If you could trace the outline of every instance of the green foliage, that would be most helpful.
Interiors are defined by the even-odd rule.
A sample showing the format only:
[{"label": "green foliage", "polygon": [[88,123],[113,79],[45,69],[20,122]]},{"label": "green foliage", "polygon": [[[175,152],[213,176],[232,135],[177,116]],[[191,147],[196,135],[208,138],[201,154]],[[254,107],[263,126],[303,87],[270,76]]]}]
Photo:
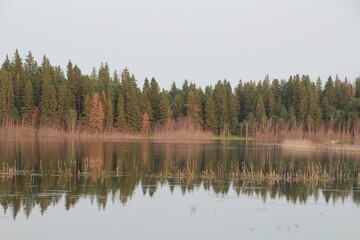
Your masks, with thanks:
[{"label": "green foliage", "polygon": [[159,107],[159,120],[158,120],[160,124],[162,124],[166,122],[170,116],[170,107],[168,98],[168,94],[167,94],[164,89],[161,93]]},{"label": "green foliage", "polygon": [[50,125],[54,122],[57,115],[57,96],[55,88],[52,84],[48,83],[46,80],[43,86],[43,91],[40,104],[41,116],[41,123],[44,125]]},{"label": "green foliage", "polygon": [[255,115],[256,120],[259,122],[263,122],[264,117],[266,120],[266,114],[264,105],[262,95],[259,95],[256,106]]},{"label": "green foliage", "polygon": [[150,104],[151,108],[150,113],[150,119],[154,126],[160,119],[160,107],[159,109],[160,103],[160,89],[158,84],[155,79],[156,78],[152,78],[150,84],[150,86],[148,92],[148,97]]},{"label": "green foliage", "polygon": [[118,100],[118,113],[117,122],[116,124],[119,129],[125,129],[126,125],[125,114],[125,109],[124,100],[122,96],[123,95],[119,95]]},{"label": "green foliage", "polygon": [[9,74],[7,70],[3,67],[0,72],[0,113],[3,120],[3,121],[9,118],[14,107],[14,99],[13,84],[11,80],[9,78]]},{"label": "green foliage", "polygon": [[130,130],[134,132],[137,132],[141,130],[141,126],[142,116],[140,109],[141,103],[140,105],[141,93],[140,91],[137,87],[135,77],[130,75],[127,69],[124,69],[123,73],[122,74],[122,84],[124,103],[124,112],[126,123]]},{"label": "green foliage", "polygon": [[74,108],[73,105],[74,102],[73,95],[70,90],[67,86],[66,84],[59,86],[58,95],[58,114],[61,120],[65,120],[66,116],[67,115],[69,110]]},{"label": "green foliage", "polygon": [[205,128],[210,130],[215,133],[217,132],[217,122],[216,113],[215,104],[212,94],[213,96],[213,91],[211,87],[207,87],[205,91],[205,105],[204,110],[205,124]]},{"label": "green foliage", "polygon": [[[135,77],[129,73],[128,69],[124,69],[120,77],[116,70],[111,78],[108,64],[102,64],[97,72],[95,67],[90,75],[83,75],[78,66],[69,61],[66,71],[66,77],[60,67],[52,66],[48,58],[44,56],[39,66],[30,52],[23,61],[17,50],[11,62],[7,56],[0,69],[0,111],[2,123],[22,120],[25,123],[31,123],[40,110],[40,120],[42,125],[51,124],[59,124],[67,129],[72,129],[77,126],[88,127],[96,132],[113,127],[134,132],[147,132],[171,119],[179,122],[188,117],[194,119],[196,124],[203,129],[211,131],[218,135],[233,135],[254,134],[260,127],[272,130],[297,128],[312,132],[324,127],[336,131],[355,131],[358,127],[358,116],[360,116],[360,77],[352,83],[346,79],[329,77],[323,86],[320,77],[313,83],[307,75],[290,76],[288,80],[270,80],[268,75],[263,81],[239,82],[234,91],[227,80],[219,81],[214,86],[205,86],[205,91],[185,79],[180,89],[173,83],[169,91],[161,90],[156,78],[145,79],[142,91],[138,87]],[[103,111],[96,114],[94,109]],[[256,124],[268,121],[268,124]]]},{"label": "green foliage", "polygon": [[31,123],[34,109],[34,97],[33,88],[30,80],[28,80],[25,85],[24,94],[23,98],[24,102],[21,108],[22,115],[22,119],[26,124]]}]

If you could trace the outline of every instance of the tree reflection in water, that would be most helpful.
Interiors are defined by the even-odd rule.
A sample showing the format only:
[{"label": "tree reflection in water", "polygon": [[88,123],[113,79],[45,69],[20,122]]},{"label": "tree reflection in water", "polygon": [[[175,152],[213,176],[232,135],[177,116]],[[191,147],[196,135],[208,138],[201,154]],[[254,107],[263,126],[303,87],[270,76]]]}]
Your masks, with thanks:
[{"label": "tree reflection in water", "polygon": [[217,194],[226,195],[231,188],[239,195],[256,196],[261,197],[265,202],[267,199],[286,198],[289,202],[305,204],[309,196],[317,199],[322,195],[327,202],[351,198],[356,205],[360,205],[359,168],[359,153],[331,152],[299,152],[284,150],[274,145],[257,145],[253,142],[219,141],[200,143],[162,143],[149,141],[129,142],[85,141],[49,139],[45,140],[31,139],[27,141],[1,140],[0,159],[1,172],[0,177],[0,203],[5,211],[11,210],[15,219],[21,209],[29,216],[32,210],[37,205],[43,214],[49,206],[56,204],[64,197],[65,206],[68,210],[84,197],[97,202],[98,206],[104,209],[109,199],[113,201],[119,199],[122,204],[126,204],[138,187],[146,195],[153,196],[159,188],[168,188],[173,192],[176,187],[180,187],[183,194],[193,191],[198,187]]}]

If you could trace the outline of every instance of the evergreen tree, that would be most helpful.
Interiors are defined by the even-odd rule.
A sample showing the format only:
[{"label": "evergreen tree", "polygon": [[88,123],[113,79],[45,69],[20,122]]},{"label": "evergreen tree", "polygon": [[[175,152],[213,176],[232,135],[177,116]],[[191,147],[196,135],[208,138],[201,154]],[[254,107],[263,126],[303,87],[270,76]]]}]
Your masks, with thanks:
[{"label": "evergreen tree", "polygon": [[[103,105],[105,118],[105,128],[112,128],[113,126],[114,113],[113,106],[113,101],[111,96],[107,97],[105,91],[102,92],[101,100]],[[109,93],[109,95],[113,95],[111,94]]]},{"label": "evergreen tree", "polygon": [[360,98],[360,77],[358,78],[356,78],[355,83],[355,96],[356,98]]},{"label": "evergreen tree", "polygon": [[6,69],[3,67],[0,72],[0,112],[3,122],[9,120],[14,107],[14,101],[13,84],[11,80],[9,79],[9,75]]},{"label": "evergreen tree", "polygon": [[64,84],[59,87],[58,98],[58,114],[61,120],[64,121],[69,110],[71,109],[75,110],[73,108],[74,103],[73,96],[70,90],[66,84]]},{"label": "evergreen tree", "polygon": [[172,113],[171,117],[176,120],[178,120],[182,115],[183,117],[183,107],[185,103],[184,100],[183,95],[181,90],[177,88],[175,82],[172,83],[171,89],[169,93],[170,103],[171,113]]},{"label": "evergreen tree", "polygon": [[109,67],[107,63],[104,64],[106,65],[102,64],[101,65],[99,69],[98,77],[99,85],[99,92],[101,92],[105,91],[107,93],[108,88],[109,90],[110,82],[110,72]]},{"label": "evergreen tree", "polygon": [[149,115],[145,112],[144,113],[142,123],[141,134],[146,135],[149,133],[150,127]]},{"label": "evergreen tree", "polygon": [[96,132],[100,132],[103,131],[104,127],[104,124],[105,116],[102,102],[99,99],[99,94],[96,92],[95,92],[92,97],[91,110],[90,108],[89,116],[89,120],[88,125],[91,130]]},{"label": "evergreen tree", "polygon": [[18,111],[19,113],[21,110],[22,102],[22,98],[25,85],[25,83],[23,79],[23,75],[22,60],[19,54],[18,50],[16,50],[12,64],[11,69],[11,74],[13,82],[14,92],[14,106]]},{"label": "evergreen tree", "polygon": [[190,117],[198,124],[200,121],[201,118],[200,115],[201,108],[200,110],[199,104],[197,100],[196,94],[196,90],[192,90],[194,91],[190,91],[188,97],[188,101],[186,105],[187,109],[187,113],[186,115]]},{"label": "evergreen tree", "polygon": [[327,79],[329,80],[326,82],[323,94],[324,94],[324,97],[327,97],[328,100],[330,105],[335,105],[336,103],[336,94],[334,84],[332,79],[331,76]]},{"label": "evergreen tree", "polygon": [[262,85],[262,89],[261,93],[263,98],[265,110],[267,118],[271,118],[273,117],[274,103],[275,102],[273,93],[270,87],[270,83],[268,75],[267,75],[264,80]]},{"label": "evergreen tree", "polygon": [[266,114],[264,105],[262,96],[260,95],[259,95],[256,106],[255,115],[255,117],[258,122],[262,122],[265,117],[266,120]]},{"label": "evergreen tree", "polygon": [[148,92],[148,96],[150,103],[151,106],[150,119],[153,125],[154,126],[160,119],[160,107],[159,109],[160,103],[160,89],[158,84],[155,79],[156,78],[152,78],[150,83],[150,87]]},{"label": "evergreen tree", "polygon": [[218,126],[217,125],[218,133],[220,134],[224,133],[226,134],[228,130],[229,125],[227,119],[228,121],[228,111],[226,99],[226,94],[224,86],[222,82],[218,80],[218,82],[215,86],[214,93],[214,97],[216,109],[217,122]]},{"label": "evergreen tree", "polygon": [[152,115],[152,109],[149,97],[150,93],[150,87],[149,82],[147,78],[145,78],[145,79],[142,92],[142,111],[147,113],[148,117]]},{"label": "evergreen tree", "polygon": [[139,89],[137,87],[135,77],[130,75],[127,69],[124,69],[123,73],[122,74],[122,85],[124,100],[124,108],[126,124],[132,131],[137,132],[141,130],[141,127],[142,115],[140,111],[140,106],[141,106],[139,101],[141,98],[141,93]]},{"label": "evergreen tree", "polygon": [[120,129],[125,129],[126,125],[125,114],[125,108],[124,101],[122,95],[119,95],[118,102],[118,112],[117,123],[117,127]]},{"label": "evergreen tree", "polygon": [[34,110],[34,97],[33,88],[30,80],[28,80],[25,85],[23,101],[24,102],[21,109],[22,117],[23,122],[27,124],[31,123]]},{"label": "evergreen tree", "polygon": [[205,94],[205,106],[204,110],[205,122],[205,129],[210,130],[215,133],[217,132],[217,122],[216,115],[215,102],[214,102],[212,94],[213,94],[213,91],[211,87],[206,87]]},{"label": "evergreen tree", "polygon": [[296,118],[299,123],[301,123],[306,120],[305,119],[307,111],[308,103],[308,97],[306,93],[306,89],[303,83],[299,82],[298,84],[299,84],[297,88],[295,103],[295,110]]},{"label": "evergreen tree", "polygon": [[57,95],[54,86],[47,81],[45,80],[43,87],[43,90],[40,104],[41,116],[41,121],[43,125],[50,125],[54,122],[57,115],[57,110],[56,112],[57,106]]},{"label": "evergreen tree", "polygon": [[83,78],[81,72],[81,70],[75,65],[73,68],[71,62],[68,63],[67,72],[67,76],[68,80],[69,88],[73,96],[73,98],[75,102],[73,104],[77,112],[79,117],[80,115],[83,111],[84,105],[83,107],[84,102],[83,85]]},{"label": "evergreen tree", "polygon": [[168,98],[167,94],[164,89],[161,93],[159,107],[159,120],[158,120],[160,124],[162,124],[166,122],[170,116],[170,107]]}]

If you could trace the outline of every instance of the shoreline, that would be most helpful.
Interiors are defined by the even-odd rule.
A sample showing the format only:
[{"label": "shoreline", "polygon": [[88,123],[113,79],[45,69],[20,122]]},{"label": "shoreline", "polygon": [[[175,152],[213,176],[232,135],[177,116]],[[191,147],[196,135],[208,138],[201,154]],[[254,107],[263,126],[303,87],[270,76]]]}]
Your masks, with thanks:
[{"label": "shoreline", "polygon": [[279,140],[279,135],[274,134],[273,141],[269,141],[259,138],[254,137],[232,136],[217,136],[209,132],[196,129],[183,129],[167,131],[156,131],[151,134],[145,135],[138,133],[133,133],[111,129],[100,132],[94,132],[83,130],[65,131],[65,130],[52,127],[42,127],[36,130],[33,126],[19,125],[14,126],[4,126],[0,127],[0,138],[6,138],[10,140],[21,140],[44,139],[64,138],[81,140],[88,139],[122,141],[142,141],[153,140],[157,142],[177,142],[181,143],[192,142],[206,142],[219,140],[220,141],[253,141],[260,144],[278,145],[285,150],[291,150],[295,152],[304,151],[330,151],[360,152],[360,144],[350,144],[337,139],[324,141],[313,141],[305,137],[301,138],[291,138],[283,140]]}]

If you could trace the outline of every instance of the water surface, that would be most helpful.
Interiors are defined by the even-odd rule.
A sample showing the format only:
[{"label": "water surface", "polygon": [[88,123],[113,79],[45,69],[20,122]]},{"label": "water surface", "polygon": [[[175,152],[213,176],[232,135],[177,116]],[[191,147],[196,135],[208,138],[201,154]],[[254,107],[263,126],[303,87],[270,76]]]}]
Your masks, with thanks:
[{"label": "water surface", "polygon": [[91,140],[85,141],[61,139],[31,139],[24,141],[7,139],[0,141],[0,204],[4,212],[0,215],[0,239],[91,239],[240,239],[303,239],[307,238],[328,239],[358,239],[357,227],[360,222],[360,194],[359,177],[360,157],[357,153],[284,150],[275,145],[263,145],[252,142],[230,141],[215,141],[199,143],[165,143],[148,141],[128,142],[99,141]]}]

